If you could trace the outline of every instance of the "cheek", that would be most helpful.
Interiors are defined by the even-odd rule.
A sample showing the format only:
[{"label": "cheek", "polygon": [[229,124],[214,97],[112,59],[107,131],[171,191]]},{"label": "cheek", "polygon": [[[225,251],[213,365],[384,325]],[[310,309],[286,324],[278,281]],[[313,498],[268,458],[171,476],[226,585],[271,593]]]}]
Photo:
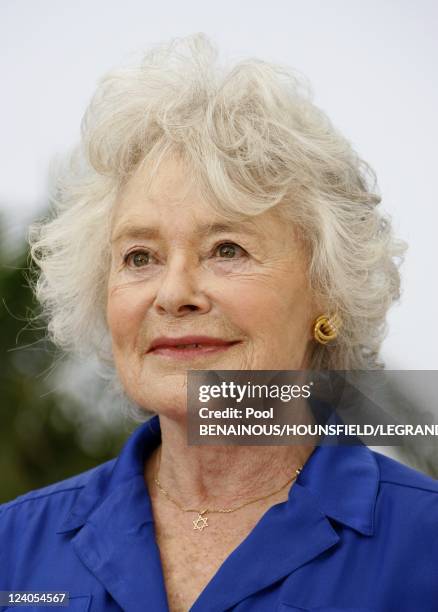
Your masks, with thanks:
[{"label": "cheek", "polygon": [[274,288],[257,279],[234,286],[232,291],[228,288],[218,294],[218,302],[227,319],[243,333],[254,348],[262,349],[266,343],[270,343],[277,333],[278,315],[281,303]]},{"label": "cheek", "polygon": [[117,286],[109,289],[107,303],[107,322],[113,341],[116,346],[121,346],[131,342],[139,330],[143,320],[146,307],[147,297],[141,292],[133,286]]},{"label": "cheek", "polygon": [[271,345],[278,340],[282,345],[287,337],[305,342],[309,338],[311,304],[305,280],[300,278],[295,283],[288,285],[284,282],[277,283],[273,282],[246,283],[239,288],[229,300],[229,311],[234,312],[234,322],[253,339],[260,339]]}]

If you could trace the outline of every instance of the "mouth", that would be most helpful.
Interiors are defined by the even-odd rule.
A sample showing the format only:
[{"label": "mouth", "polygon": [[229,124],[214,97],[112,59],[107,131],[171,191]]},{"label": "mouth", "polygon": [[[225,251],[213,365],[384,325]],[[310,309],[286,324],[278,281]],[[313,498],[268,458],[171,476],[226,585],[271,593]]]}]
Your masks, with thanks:
[{"label": "mouth", "polygon": [[148,351],[148,354],[161,357],[173,359],[182,360],[204,357],[224,352],[228,350],[233,346],[239,343],[241,341],[234,341],[220,344],[208,344],[196,343],[172,345],[165,345],[157,346]]}]

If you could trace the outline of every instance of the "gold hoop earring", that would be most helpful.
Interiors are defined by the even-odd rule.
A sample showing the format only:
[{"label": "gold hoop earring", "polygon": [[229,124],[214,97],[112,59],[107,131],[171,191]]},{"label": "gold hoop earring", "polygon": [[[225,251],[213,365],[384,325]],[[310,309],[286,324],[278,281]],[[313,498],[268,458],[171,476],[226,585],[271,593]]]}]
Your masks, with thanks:
[{"label": "gold hoop earring", "polygon": [[336,312],[333,316],[322,315],[318,316],[314,322],[313,327],[313,336],[316,341],[324,345],[333,340],[337,337],[339,329],[342,323],[339,315]]}]

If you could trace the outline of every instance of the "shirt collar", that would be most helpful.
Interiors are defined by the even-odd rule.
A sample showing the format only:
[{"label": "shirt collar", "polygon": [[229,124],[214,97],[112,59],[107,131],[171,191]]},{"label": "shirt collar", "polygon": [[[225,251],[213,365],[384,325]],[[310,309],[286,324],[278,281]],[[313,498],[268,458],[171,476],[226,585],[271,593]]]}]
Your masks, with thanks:
[{"label": "shirt collar", "polygon": [[91,513],[95,511],[106,499],[118,491],[124,489],[127,483],[136,484],[137,493],[144,494],[143,504],[141,505],[143,522],[153,521],[153,514],[148,492],[143,480],[144,474],[144,463],[148,456],[161,442],[161,433],[159,417],[155,415],[136,429],[130,436],[124,445],[119,455],[116,459],[101,465],[93,471],[90,478],[80,492],[71,510],[62,521],[57,533],[62,533],[82,527]]},{"label": "shirt collar", "polygon": [[[306,462],[296,482],[299,486],[304,487],[318,506],[320,511],[330,518],[366,535],[373,535],[374,513],[379,482],[379,471],[377,462],[371,450],[359,441],[353,445],[321,445],[316,447]],[[63,533],[83,526],[87,519],[104,501],[107,497],[123,490],[125,495],[133,488],[132,495],[141,496],[142,504],[134,504],[136,515],[131,517],[133,521],[140,518],[143,523],[153,521],[153,515],[149,496],[143,479],[145,459],[161,441],[161,434],[159,416],[155,415],[136,429],[128,439],[117,459],[101,466],[93,472],[90,478],[79,494],[72,509],[62,521],[56,533]],[[293,503],[294,485],[289,492],[289,503]],[[123,518],[129,520],[129,504],[126,505],[128,515]],[[127,488],[128,482],[137,486]],[[137,513],[141,507],[141,517]]]}]

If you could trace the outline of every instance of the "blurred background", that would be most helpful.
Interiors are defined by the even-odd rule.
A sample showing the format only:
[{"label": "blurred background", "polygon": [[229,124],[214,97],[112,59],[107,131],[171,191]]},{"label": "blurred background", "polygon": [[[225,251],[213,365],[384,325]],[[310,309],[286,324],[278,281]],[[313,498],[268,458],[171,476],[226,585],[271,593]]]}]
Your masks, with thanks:
[{"label": "blurred background", "polygon": [[[113,66],[137,59],[150,45],[202,30],[218,45],[223,59],[235,61],[250,55],[289,65],[308,77],[315,93],[315,101],[376,171],[386,212],[392,217],[396,233],[410,244],[403,272],[403,293],[401,303],[390,311],[388,335],[382,350],[387,369],[414,370],[438,370],[438,329],[434,322],[438,295],[430,260],[435,257],[437,216],[436,187],[437,98],[438,4],[432,0],[370,0],[363,2],[348,0],[296,0],[196,2],[125,0],[2,0],[0,7],[0,72],[2,79],[0,113],[0,502],[87,469],[114,456],[137,424],[124,416],[96,373],[95,363],[80,363],[56,351],[45,339],[45,330],[28,323],[28,316],[38,311],[26,281],[28,258],[26,235],[28,224],[48,211],[48,187],[53,163],[78,141],[80,121],[99,78]],[[426,453],[414,445],[408,449],[376,448],[438,478],[438,453]],[[436,404],[415,396],[415,401],[437,414]],[[400,396],[409,396],[410,389],[399,389]]]}]

